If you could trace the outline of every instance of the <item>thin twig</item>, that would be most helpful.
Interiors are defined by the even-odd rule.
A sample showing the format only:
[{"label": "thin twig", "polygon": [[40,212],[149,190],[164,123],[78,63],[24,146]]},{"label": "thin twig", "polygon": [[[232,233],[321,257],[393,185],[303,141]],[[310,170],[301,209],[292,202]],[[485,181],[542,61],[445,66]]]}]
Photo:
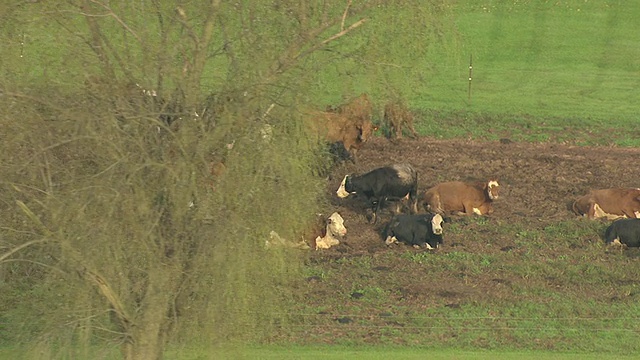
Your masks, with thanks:
[{"label": "thin twig", "polygon": [[91,2],[100,6],[107,10],[109,12],[108,15],[112,17],[126,30],[140,42],[141,42],[141,40],[135,32],[118,16],[115,13],[109,6],[101,2],[93,0],[91,0]]},{"label": "thin twig", "polygon": [[344,30],[344,26],[347,15],[352,2],[352,0],[348,0],[347,6],[346,6],[342,17],[340,30],[342,31]]},{"label": "thin twig", "polygon": [[32,240],[24,243],[18,246],[0,256],[0,263],[1,263],[6,259],[11,256],[15,253],[21,250],[34,244],[43,243],[49,240],[45,238],[43,239]]},{"label": "thin twig", "polygon": [[348,28],[341,31],[337,33],[317,44],[313,46],[305,51],[300,53],[293,58],[296,59],[303,57],[317,50],[330,42],[335,40],[345,35],[351,31],[365,23],[368,19],[364,18],[349,26]]}]

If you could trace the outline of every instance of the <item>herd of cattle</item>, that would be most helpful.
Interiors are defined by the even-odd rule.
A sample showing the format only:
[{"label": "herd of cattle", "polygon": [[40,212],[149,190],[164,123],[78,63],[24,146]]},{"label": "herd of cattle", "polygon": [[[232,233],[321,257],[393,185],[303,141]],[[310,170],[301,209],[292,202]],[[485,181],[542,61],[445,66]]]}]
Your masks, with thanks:
[{"label": "herd of cattle", "polygon": [[[342,199],[354,195],[365,200],[372,210],[371,223],[377,223],[380,209],[390,202],[395,203],[394,214],[384,227],[383,239],[387,245],[399,242],[419,248],[435,249],[442,243],[443,225],[445,218],[452,216],[481,216],[493,213],[493,201],[499,198],[500,185],[496,179],[490,179],[484,182],[474,183],[455,181],[440,183],[422,192],[418,193],[418,171],[409,164],[392,164],[358,175],[346,174],[335,194]],[[614,221],[605,232],[605,239],[607,243],[636,247],[640,246],[640,188],[594,189],[572,203],[575,214],[591,219],[604,218]],[[330,144],[329,151],[342,160],[356,161],[356,154],[372,135],[376,128],[372,122],[372,106],[368,95],[364,94],[340,107],[328,107],[325,111],[314,113],[312,127],[320,140]],[[383,118],[391,136],[402,137],[402,127],[406,125],[412,136],[417,137],[411,113],[402,102],[397,100],[386,104]],[[322,227],[320,235],[313,240],[315,249],[327,249],[338,244],[347,232],[341,215],[335,212],[330,216],[319,220]],[[288,245],[303,248],[310,248],[304,238],[297,244],[288,243],[273,232],[266,245]]]}]

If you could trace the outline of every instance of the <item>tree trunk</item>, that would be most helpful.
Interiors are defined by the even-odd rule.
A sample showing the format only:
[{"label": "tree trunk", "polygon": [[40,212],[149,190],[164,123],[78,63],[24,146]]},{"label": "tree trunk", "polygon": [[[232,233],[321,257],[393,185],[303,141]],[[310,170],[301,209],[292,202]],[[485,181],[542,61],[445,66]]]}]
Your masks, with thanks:
[{"label": "tree trunk", "polygon": [[158,265],[160,266],[150,271],[148,281],[148,286],[139,311],[139,316],[132,328],[130,335],[130,340],[122,346],[123,359],[127,360],[161,360],[163,357],[163,351],[167,334],[170,306],[172,299],[172,295],[177,292],[176,272],[181,273],[175,269],[172,269],[170,265]]}]

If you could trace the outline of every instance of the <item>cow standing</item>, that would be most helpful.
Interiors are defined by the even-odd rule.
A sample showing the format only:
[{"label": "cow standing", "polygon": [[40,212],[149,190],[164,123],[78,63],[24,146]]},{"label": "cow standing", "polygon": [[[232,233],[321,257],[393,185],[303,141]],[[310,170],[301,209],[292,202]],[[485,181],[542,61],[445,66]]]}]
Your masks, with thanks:
[{"label": "cow standing", "polygon": [[493,179],[483,183],[467,183],[459,181],[445,182],[439,184],[426,191],[421,200],[424,208],[428,211],[445,215],[451,214],[460,215],[482,215],[491,214],[493,211],[492,201],[499,198],[499,190],[500,186],[497,180]]},{"label": "cow standing", "polygon": [[606,244],[612,244],[623,245],[631,247],[640,247],[640,219],[634,218],[629,219],[621,219],[614,222],[607,228],[604,236]]},{"label": "cow standing", "polygon": [[[388,166],[378,168],[361,175],[346,175],[340,185],[336,193],[341,198],[345,198],[352,194],[363,194],[370,203],[373,211],[372,219],[374,224],[377,222],[377,212],[386,200],[396,201],[404,199],[408,199],[410,204],[410,208],[413,213],[417,213],[417,181],[418,175],[416,170],[410,164],[395,164]],[[400,211],[396,206],[396,212]]]},{"label": "cow standing", "polygon": [[360,117],[350,117],[345,114],[330,112],[316,112],[311,115],[310,128],[311,132],[317,136],[318,140],[326,142],[330,144],[341,142],[346,150],[349,152],[353,162],[356,162],[357,152],[373,135],[375,128],[370,120],[365,120]]},{"label": "cow standing", "polygon": [[357,97],[351,99],[344,104],[340,105],[333,110],[334,112],[345,115],[349,118],[356,121],[367,122],[371,122],[373,114],[373,108],[372,103],[367,93],[363,93]]},{"label": "cow standing", "polygon": [[443,230],[442,225],[444,220],[440,214],[416,214],[414,215],[399,215],[394,217],[387,226],[385,232],[385,244],[390,245],[396,242],[402,242],[415,248],[425,247],[428,249],[434,249],[444,242],[442,236]]},{"label": "cow standing", "polygon": [[396,100],[398,101],[392,101],[386,104],[384,110],[384,122],[389,125],[390,137],[394,132],[396,140],[402,138],[403,133],[402,130],[403,125],[407,127],[411,133],[413,138],[417,138],[418,135],[413,125],[413,115],[411,112],[402,101]]}]

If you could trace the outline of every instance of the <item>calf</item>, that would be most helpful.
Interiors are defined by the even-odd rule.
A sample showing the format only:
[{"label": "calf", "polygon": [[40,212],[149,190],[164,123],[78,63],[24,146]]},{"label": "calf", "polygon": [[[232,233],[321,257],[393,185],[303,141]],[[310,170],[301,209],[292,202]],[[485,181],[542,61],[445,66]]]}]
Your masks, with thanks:
[{"label": "calf", "polygon": [[623,219],[613,222],[606,230],[604,239],[607,244],[612,244],[623,245],[631,247],[640,247],[640,219],[633,218],[631,219]]},{"label": "calf", "polygon": [[[346,175],[340,185],[336,193],[338,197],[345,198],[352,194],[363,194],[370,203],[373,211],[373,223],[377,223],[377,213],[382,204],[387,200],[393,200],[397,201],[403,199],[408,198],[410,204],[410,208],[413,213],[417,213],[417,172],[410,164],[395,164],[389,166],[378,168],[361,175]],[[396,206],[396,212],[400,211]]]},{"label": "calf", "polygon": [[473,184],[457,181],[440,183],[426,191],[422,198],[422,203],[425,210],[445,215],[449,214],[464,215],[484,215],[493,213],[492,201],[499,198],[499,190],[500,186],[497,180],[490,180],[486,182]]},{"label": "calf", "polygon": [[319,236],[315,237],[315,249],[328,249],[333,246],[339,244],[341,239],[346,235],[347,231],[346,227],[344,225],[344,220],[339,213],[335,212],[325,220],[326,225],[324,229],[324,233]]},{"label": "calf", "polygon": [[401,215],[395,216],[387,226],[385,232],[385,244],[389,245],[399,241],[417,248],[425,247],[428,249],[434,249],[443,243],[442,234],[443,230],[442,227],[443,219],[440,214],[419,214],[415,215]]},{"label": "calf", "polygon": [[588,217],[589,219],[604,218],[610,219],[625,218],[636,218],[640,217],[640,189],[636,188],[614,188],[606,189],[592,190],[587,194],[579,198],[574,202],[572,207],[574,212],[579,215]]},{"label": "calf", "polygon": [[331,157],[333,163],[340,163],[344,162],[348,160],[353,162],[353,158],[349,152],[344,145],[344,143],[340,141],[333,143],[329,145],[329,149],[328,150]]},{"label": "calf", "polygon": [[271,231],[269,240],[265,241],[266,248],[279,247],[286,247],[302,249],[308,249],[312,248],[307,243],[306,239],[320,234],[313,240],[315,249],[328,249],[333,246],[339,244],[341,239],[346,235],[347,230],[344,224],[344,220],[339,213],[335,212],[328,217],[318,216],[319,226],[309,230],[301,236],[300,242],[294,242],[284,239],[276,231]]},{"label": "calf", "polygon": [[402,101],[393,101],[386,104],[384,110],[384,121],[388,124],[390,131],[389,135],[395,133],[396,140],[402,138],[402,128],[404,124],[410,131],[413,137],[417,139],[418,135],[413,125],[413,115]]}]

